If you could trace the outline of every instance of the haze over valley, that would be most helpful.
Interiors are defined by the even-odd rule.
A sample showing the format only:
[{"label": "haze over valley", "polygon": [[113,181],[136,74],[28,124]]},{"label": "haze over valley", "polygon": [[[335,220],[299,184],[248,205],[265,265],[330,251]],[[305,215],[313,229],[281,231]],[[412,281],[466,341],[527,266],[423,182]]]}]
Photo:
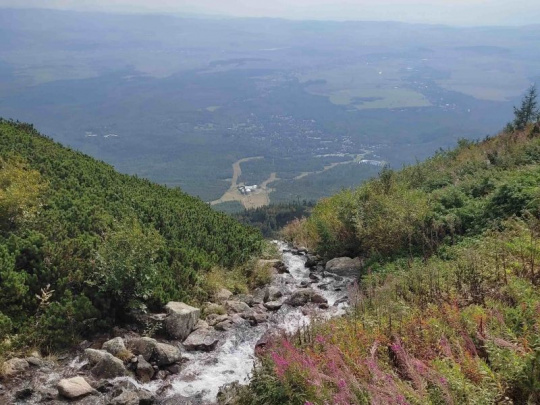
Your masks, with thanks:
[{"label": "haze over valley", "polygon": [[[0,9],[0,116],[33,123],[37,129],[59,141],[114,165],[121,172],[139,175],[193,194],[221,209],[232,211],[283,201],[317,199],[358,184],[378,173],[385,163],[397,168],[425,158],[438,149],[453,146],[459,138],[472,138],[495,133],[512,118],[512,108],[540,70],[540,26],[512,27],[455,28],[447,26],[376,22],[293,21],[274,19],[192,18],[162,15],[126,15],[68,11]],[[238,162],[242,174],[233,180],[234,164]],[[258,186],[247,192],[239,186]]]}]

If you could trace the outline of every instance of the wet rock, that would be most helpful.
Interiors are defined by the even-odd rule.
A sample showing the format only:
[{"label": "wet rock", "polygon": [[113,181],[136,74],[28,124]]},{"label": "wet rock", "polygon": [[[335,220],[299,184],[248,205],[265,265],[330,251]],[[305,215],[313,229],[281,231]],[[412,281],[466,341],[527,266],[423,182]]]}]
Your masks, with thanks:
[{"label": "wet rock", "polygon": [[325,297],[320,294],[316,292],[314,292],[311,297],[311,302],[318,304],[327,304],[328,302],[328,301]]},{"label": "wet rock", "polygon": [[283,291],[277,287],[275,286],[269,286],[265,289],[264,302],[272,301],[276,301],[283,296]]},{"label": "wet rock", "polygon": [[200,309],[192,307],[182,302],[169,302],[165,307],[168,315],[164,321],[165,328],[168,334],[174,338],[182,340],[188,336],[195,326],[200,316]]},{"label": "wet rock", "polygon": [[310,282],[306,280],[302,280],[300,284],[300,287],[305,288],[309,287],[310,283]]},{"label": "wet rock", "polygon": [[136,355],[140,355],[147,361],[149,361],[153,354],[158,342],[154,339],[147,337],[140,338],[134,338],[127,341],[127,347]]},{"label": "wet rock", "polygon": [[167,371],[171,374],[179,374],[181,370],[181,366],[179,364],[176,364],[166,367],[166,371]]},{"label": "wet rock", "polygon": [[170,374],[168,371],[164,370],[158,370],[154,377],[155,380],[165,380]]},{"label": "wet rock", "polygon": [[225,314],[226,315],[218,315],[214,314],[207,317],[207,322],[209,326],[214,326],[219,323],[229,320],[229,316]]},{"label": "wet rock", "polygon": [[64,397],[69,399],[73,399],[80,398],[84,396],[88,395],[94,392],[94,390],[82,376],[78,376],[72,378],[60,380],[57,386],[59,394]]},{"label": "wet rock", "polygon": [[93,368],[91,370],[93,375],[99,378],[112,378],[129,375],[129,371],[125,367],[123,362],[109,353],[102,350],[86,349],[85,354]]},{"label": "wet rock", "polygon": [[215,349],[219,340],[216,336],[215,332],[213,328],[209,328],[207,329],[201,329],[197,330],[190,334],[183,344],[186,350],[191,351],[199,350],[204,351],[211,351]]},{"label": "wet rock", "polygon": [[34,394],[34,390],[31,386],[26,386],[26,387],[19,389],[15,392],[15,398],[20,401],[25,401],[29,399]]},{"label": "wet rock", "polygon": [[329,304],[327,303],[322,303],[317,306],[321,309],[325,309],[325,310],[329,308]]},{"label": "wet rock", "polygon": [[267,322],[268,318],[268,314],[252,310],[244,313],[241,316],[245,319],[253,326],[254,326],[261,323]]},{"label": "wet rock", "polygon": [[3,374],[7,377],[9,377],[20,373],[25,371],[30,366],[27,360],[19,358],[13,358],[5,362],[4,361]]},{"label": "wet rock", "polygon": [[358,277],[362,268],[362,262],[360,258],[339,257],[331,260],[326,263],[325,270],[329,272],[333,273],[339,276],[352,277]]},{"label": "wet rock", "polygon": [[268,310],[272,311],[276,311],[280,309],[282,307],[283,303],[279,301],[269,301],[264,304],[264,305]]},{"label": "wet rock", "polygon": [[116,337],[103,343],[102,348],[102,350],[104,350],[108,352],[114,356],[117,356],[119,353],[127,351],[123,340],[121,337]]},{"label": "wet rock", "polygon": [[163,400],[158,403],[158,405],[198,405],[201,403],[193,399],[185,397],[179,394],[176,394]]},{"label": "wet rock", "polygon": [[245,303],[240,301],[236,301],[230,300],[225,302],[225,306],[228,311],[232,313],[241,313],[250,310],[250,306]]},{"label": "wet rock", "polygon": [[230,298],[233,294],[232,292],[224,288],[221,288],[215,295],[215,300],[219,302],[225,301],[230,299]]},{"label": "wet rock", "polygon": [[316,268],[319,263],[321,259],[315,255],[307,254],[307,259],[305,263],[305,265],[306,267],[311,269]]},{"label": "wet rock", "polygon": [[333,305],[334,306],[336,307],[341,304],[349,302],[348,301],[348,297],[346,296],[336,300]]},{"label": "wet rock", "polygon": [[156,347],[154,351],[154,357],[156,362],[159,367],[173,364],[181,360],[182,357],[180,349],[172,345],[163,343],[157,343]]},{"label": "wet rock", "polygon": [[136,372],[135,372],[138,379],[140,381],[144,383],[150,382],[154,374],[154,370],[151,364],[147,361],[146,361],[142,355],[139,355],[137,365]]},{"label": "wet rock", "polygon": [[133,391],[125,391],[111,400],[111,405],[150,405],[155,403],[155,399],[152,394],[148,392],[143,390],[139,390]]},{"label": "wet rock", "polygon": [[314,281],[316,282],[320,281],[320,277],[313,273],[310,273],[309,278]]},{"label": "wet rock", "polygon": [[239,326],[247,323],[247,321],[238,314],[233,314],[230,319],[233,324]]},{"label": "wet rock", "polygon": [[301,306],[305,305],[309,302],[310,302],[312,295],[313,297],[314,291],[310,288],[302,288],[293,292],[293,294],[288,298],[286,302],[288,305],[295,306]]}]

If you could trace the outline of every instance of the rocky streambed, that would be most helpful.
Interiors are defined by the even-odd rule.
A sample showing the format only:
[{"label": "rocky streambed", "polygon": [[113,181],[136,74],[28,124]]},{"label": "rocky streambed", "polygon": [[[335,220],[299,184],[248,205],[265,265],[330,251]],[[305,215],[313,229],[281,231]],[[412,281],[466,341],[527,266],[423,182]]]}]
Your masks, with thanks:
[{"label": "rocky streambed", "polygon": [[270,284],[249,294],[234,295],[225,289],[217,294],[213,303],[209,303],[201,310],[182,303],[172,302],[166,305],[164,314],[147,315],[143,321],[150,325],[161,325],[165,332],[163,338],[150,338],[126,329],[115,329],[114,335],[91,342],[83,342],[78,350],[54,359],[42,358],[36,353],[29,357],[12,359],[4,365],[4,377],[0,384],[0,403],[13,404],[62,404],[68,401],[77,404],[115,404],[120,405],[153,404],[173,405],[180,404],[217,404],[220,391],[232,383],[247,384],[257,358],[256,351],[264,346],[279,331],[294,332],[310,323],[313,317],[325,319],[343,314],[348,304],[349,287],[361,264],[358,260],[343,258],[334,259],[325,264],[304,249],[296,249],[277,241],[283,260],[269,262],[275,274]]}]

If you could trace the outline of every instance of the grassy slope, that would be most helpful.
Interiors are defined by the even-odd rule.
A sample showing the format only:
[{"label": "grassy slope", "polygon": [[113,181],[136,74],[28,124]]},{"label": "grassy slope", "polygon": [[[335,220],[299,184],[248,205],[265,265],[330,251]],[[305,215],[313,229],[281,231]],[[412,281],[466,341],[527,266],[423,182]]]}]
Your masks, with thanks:
[{"label": "grassy slope", "polygon": [[385,171],[376,179],[353,191],[345,191],[318,204],[309,220],[293,224],[285,231],[290,237],[309,245],[328,257],[346,253],[364,256],[366,266],[358,287],[350,292],[355,307],[349,316],[316,325],[292,339],[286,337],[270,348],[262,367],[256,372],[250,388],[243,393],[241,403],[274,404],[531,404],[540,402],[540,185],[540,137],[529,129],[523,132],[501,135],[477,144],[462,143],[456,150],[439,154],[428,161],[396,173]]},{"label": "grassy slope", "polygon": [[1,283],[0,308],[0,338],[26,335],[34,344],[53,345],[68,341],[79,334],[88,332],[110,324],[134,307],[159,307],[165,302],[172,299],[192,301],[205,298],[203,273],[219,267],[226,269],[241,265],[261,250],[262,240],[259,232],[241,225],[226,215],[216,212],[203,202],[176,189],[170,189],[135,177],[119,174],[110,166],[62,146],[40,135],[29,125],[0,121],[0,244],[0,279]]}]

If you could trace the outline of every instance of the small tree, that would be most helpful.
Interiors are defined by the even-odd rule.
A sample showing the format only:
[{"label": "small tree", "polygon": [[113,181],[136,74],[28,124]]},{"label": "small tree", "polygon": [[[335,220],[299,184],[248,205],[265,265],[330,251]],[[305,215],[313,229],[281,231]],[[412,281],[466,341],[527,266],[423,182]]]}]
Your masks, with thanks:
[{"label": "small tree", "polygon": [[514,107],[514,113],[515,117],[513,125],[517,130],[521,130],[525,128],[529,123],[538,121],[540,112],[537,107],[537,90],[535,84],[528,89],[528,90],[522,101],[520,108]]}]

